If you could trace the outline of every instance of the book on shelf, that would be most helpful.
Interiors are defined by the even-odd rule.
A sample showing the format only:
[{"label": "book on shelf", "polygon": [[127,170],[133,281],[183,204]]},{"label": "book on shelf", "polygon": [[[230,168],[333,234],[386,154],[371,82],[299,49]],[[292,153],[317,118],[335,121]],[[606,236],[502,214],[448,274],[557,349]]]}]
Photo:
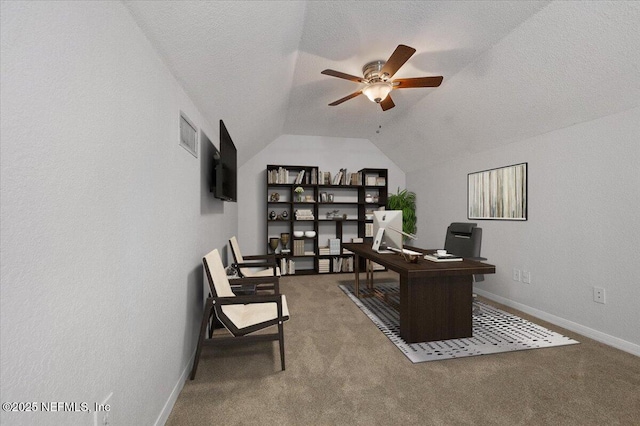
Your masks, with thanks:
[{"label": "book on shelf", "polygon": [[332,185],[338,185],[342,176],[342,170],[339,171],[339,172],[335,174],[332,181]]},{"label": "book on shelf", "polygon": [[283,167],[279,167],[276,169],[272,169],[268,171],[268,184],[286,184],[290,183],[289,178],[290,174],[289,170]]},{"label": "book on shelf", "polygon": [[329,244],[330,254],[333,255],[337,255],[341,254],[341,240],[336,238],[334,239],[329,239]]},{"label": "book on shelf", "polygon": [[373,235],[373,224],[371,223],[365,223],[365,237],[372,237]]},{"label": "book on shelf", "polygon": [[321,273],[329,273],[330,271],[330,260],[328,259],[319,259],[318,262],[318,272]]},{"label": "book on shelf", "polygon": [[350,174],[349,183],[347,184],[352,185],[360,185],[360,174],[358,173],[352,173]]},{"label": "book on shelf", "polygon": [[376,186],[377,178],[377,176],[371,175],[367,175],[366,178],[366,185],[369,186]]},{"label": "book on shelf", "polygon": [[293,243],[293,255],[296,256],[300,256],[304,255],[304,244],[305,244],[304,240],[294,240]]}]

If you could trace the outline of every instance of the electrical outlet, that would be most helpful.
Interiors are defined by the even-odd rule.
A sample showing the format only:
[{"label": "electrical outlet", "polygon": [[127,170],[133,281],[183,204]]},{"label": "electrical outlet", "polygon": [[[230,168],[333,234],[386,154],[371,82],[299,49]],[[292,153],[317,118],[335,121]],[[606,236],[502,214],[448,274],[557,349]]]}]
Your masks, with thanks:
[{"label": "electrical outlet", "polygon": [[513,280],[516,281],[520,281],[521,279],[521,270],[519,269],[514,268],[513,271]]},{"label": "electrical outlet", "polygon": [[94,413],[94,426],[110,426],[111,424],[110,411],[111,413],[111,398],[113,395],[113,391],[99,404],[95,402]]},{"label": "electrical outlet", "polygon": [[597,287],[593,287],[593,298],[594,302],[598,303],[605,304],[605,289]]},{"label": "electrical outlet", "polygon": [[529,271],[523,270],[522,273],[522,282],[528,284],[532,283],[531,282],[531,272]]}]

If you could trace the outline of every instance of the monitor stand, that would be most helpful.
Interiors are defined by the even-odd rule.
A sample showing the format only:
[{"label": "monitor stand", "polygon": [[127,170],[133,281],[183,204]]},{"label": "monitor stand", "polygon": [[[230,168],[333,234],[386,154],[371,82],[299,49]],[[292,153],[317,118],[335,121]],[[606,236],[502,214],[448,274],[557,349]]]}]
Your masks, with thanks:
[{"label": "monitor stand", "polygon": [[378,253],[383,254],[389,254],[394,252],[392,251],[380,248],[380,247],[383,237],[385,230],[384,228],[379,228],[374,240],[372,247],[372,250]]}]

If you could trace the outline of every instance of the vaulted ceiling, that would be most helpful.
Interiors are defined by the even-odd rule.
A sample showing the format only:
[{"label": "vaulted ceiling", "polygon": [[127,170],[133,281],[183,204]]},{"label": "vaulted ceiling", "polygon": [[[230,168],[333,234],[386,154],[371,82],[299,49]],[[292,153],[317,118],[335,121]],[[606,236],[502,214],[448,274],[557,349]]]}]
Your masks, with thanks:
[{"label": "vaulted ceiling", "polygon": [[[417,2],[285,1],[157,1],[125,1],[125,5],[173,74],[212,126],[223,118],[238,147],[240,165],[283,134],[369,139],[406,171],[488,149],[639,105],[640,91],[639,69],[640,7],[632,2],[500,1],[421,1]],[[328,68],[359,76],[364,63],[388,58],[398,44],[406,44],[418,50],[394,77],[445,76],[441,87],[392,91],[396,107],[385,112],[362,95],[332,108],[328,104],[361,88],[360,84],[319,74]]]}]

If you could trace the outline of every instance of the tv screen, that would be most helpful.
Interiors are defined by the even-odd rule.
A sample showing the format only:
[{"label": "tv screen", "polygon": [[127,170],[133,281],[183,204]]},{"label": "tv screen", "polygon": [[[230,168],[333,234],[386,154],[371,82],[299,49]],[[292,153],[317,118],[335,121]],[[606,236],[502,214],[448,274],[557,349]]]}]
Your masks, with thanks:
[{"label": "tv screen", "polygon": [[222,119],[220,120],[220,148],[219,159],[215,161],[214,174],[214,184],[212,189],[215,197],[227,201],[237,201],[237,151],[232,139]]}]

